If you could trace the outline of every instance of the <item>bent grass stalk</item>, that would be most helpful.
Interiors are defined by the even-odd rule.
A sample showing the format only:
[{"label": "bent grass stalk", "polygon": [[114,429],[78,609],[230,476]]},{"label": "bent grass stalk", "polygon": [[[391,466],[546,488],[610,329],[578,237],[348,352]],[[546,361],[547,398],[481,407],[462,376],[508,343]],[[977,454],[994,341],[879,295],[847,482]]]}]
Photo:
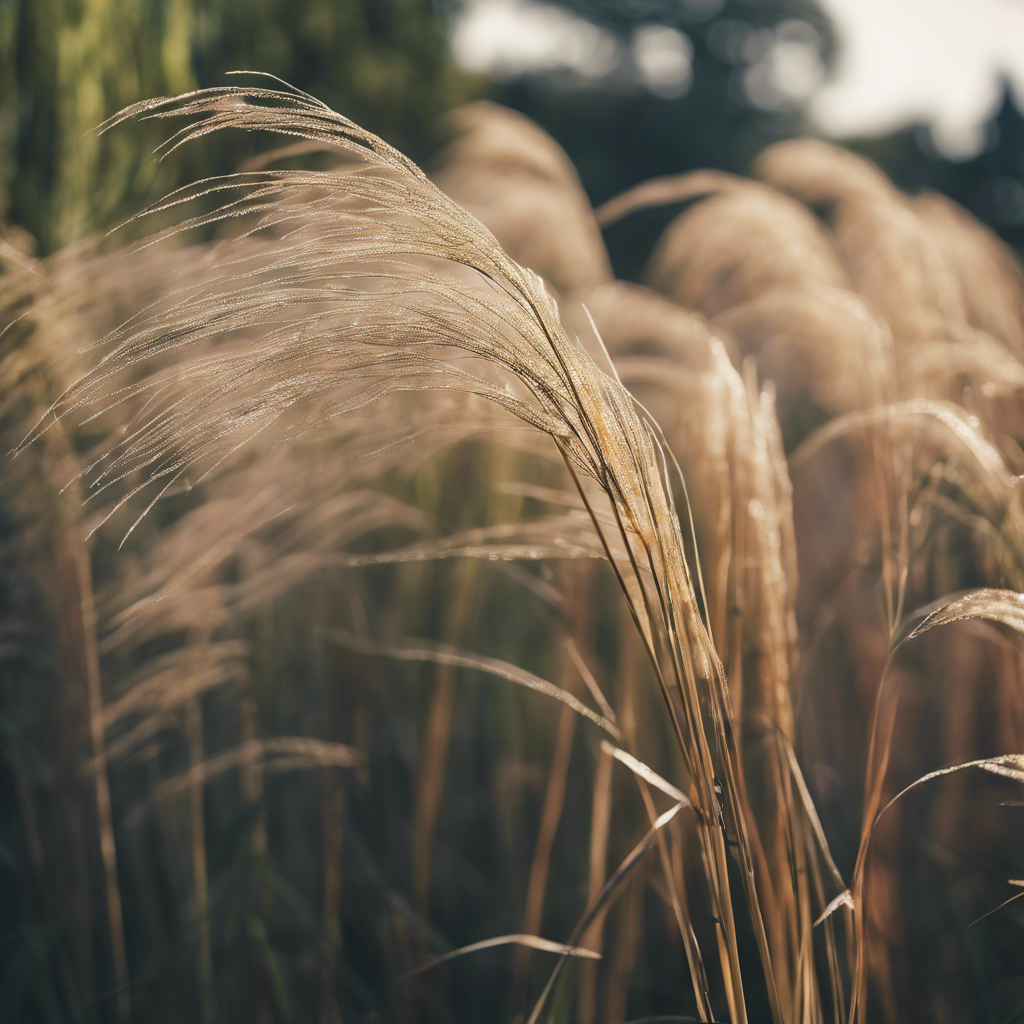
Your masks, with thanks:
[{"label": "bent grass stalk", "polygon": [[[529,1020],[538,1021],[557,994],[567,961],[612,946],[607,1005],[624,1013],[647,857],[656,844],[665,914],[679,932],[700,1017],[746,1022],[752,984],[739,950],[752,933],[774,1024],[816,1024],[826,1018],[825,977],[834,1021],[867,1019],[869,847],[884,801],[899,689],[886,675],[904,641],[956,618],[984,616],[1020,630],[1019,594],[993,588],[947,602],[910,633],[903,609],[921,603],[922,575],[933,563],[955,580],[953,559],[927,530],[940,514],[973,532],[987,575],[1001,587],[1024,579],[1024,532],[1015,480],[1022,467],[1012,404],[1022,382],[1019,286],[998,247],[939,199],[908,200],[855,158],[797,142],[768,150],[757,166],[767,184],[707,173],[649,183],[597,211],[602,223],[652,204],[695,200],[659,242],[647,280],[671,299],[608,280],[607,260],[572,168],[546,143],[516,157],[514,174],[486,106],[466,115],[472,133],[453,147],[448,183],[564,292],[560,308],[541,279],[505,253],[493,235],[388,144],[303,93],[244,87],[204,90],[136,105],[110,120],[186,118],[167,151],[227,128],[280,134],[346,161],[336,171],[273,170],[273,157],[179,190],[146,212],[180,219],[121,256],[121,267],[175,265],[173,283],[156,288],[91,347],[85,372],[42,416],[25,444],[47,431],[55,416],[76,417],[107,436],[81,475],[102,507],[96,528],[108,532],[125,506],[142,508],[121,539],[141,551],[148,513],[162,496],[196,488],[220,495],[159,534],[158,550],[111,622],[107,649],[136,654],[177,630],[206,639],[144,661],[123,692],[91,713],[96,777],[160,733],[177,707],[187,709],[189,770],[158,785],[132,818],[174,794],[190,794],[203,1016],[214,1013],[203,792],[209,778],[240,767],[249,803],[265,770],[364,766],[353,747],[291,736],[257,738],[252,700],[240,745],[214,754],[203,747],[202,694],[248,672],[237,640],[211,640],[217,625],[266,609],[260,632],[271,635],[270,602],[326,567],[337,573],[469,557],[506,563],[599,558],[609,564],[634,636],[620,640],[616,713],[587,664],[596,653],[585,598],[518,569],[516,578],[553,613],[563,686],[509,662],[453,647],[474,620],[472,568],[460,573],[439,642],[380,636],[353,589],[350,629],[325,613],[317,634],[340,649],[439,667],[413,815],[412,890],[420,921],[390,911],[392,940],[413,964],[431,900],[432,859],[458,678],[464,670],[512,682],[562,703],[528,890],[525,931],[469,944],[421,967],[496,945],[516,944],[520,975],[531,948],[560,955]],[[880,680],[865,715],[870,738],[859,849],[849,889],[838,871],[799,761],[797,683],[822,636],[833,627],[884,639]],[[436,522],[368,485],[416,459],[471,438],[544,465],[543,481],[506,490],[549,511],[533,519],[431,536]],[[577,714],[603,731],[591,811],[587,909],[564,943],[538,938],[556,828],[562,817]],[[837,513],[864,519],[858,549],[822,568],[804,558],[819,607],[803,637],[796,603],[799,530],[828,535],[794,511],[794,484],[828,472],[842,445],[854,453]],[[564,205],[567,230],[589,254],[577,267],[545,239],[523,242],[516,217],[487,198],[495,181],[514,182],[524,203]],[[648,831],[608,877],[613,760],[635,775]],[[663,779],[643,732],[636,655],[647,659],[682,771]],[[340,835],[324,826],[323,927],[333,951],[340,941]],[[161,250],[189,232],[222,235],[196,249],[201,272]],[[927,772],[907,789],[964,766],[1020,778],[1015,754]],[[576,1006],[582,1021],[596,1015],[597,961],[583,963]],[[410,531],[416,539],[383,550],[347,547],[379,529]],[[108,891],[119,899],[109,809],[101,824]],[[854,604],[875,571],[882,629]],[[122,1015],[128,1014],[124,946],[110,917]],[[619,896],[629,896],[616,941],[602,942],[603,919]],[[799,419],[807,401],[828,420],[808,437]],[[327,952],[321,977],[324,1005],[337,1006]],[[280,531],[252,563],[245,539]],[[620,371],[660,415],[669,435],[620,381]],[[239,561],[244,581],[225,588],[216,575]],[[692,918],[694,892],[705,892],[711,921]],[[827,225],[804,205],[827,201],[835,214]],[[961,381],[965,374],[982,398],[968,409]],[[685,495],[690,535],[685,537],[674,492]],[[324,815],[345,801],[335,789],[321,799]],[[870,652],[855,651],[856,669],[870,676]],[[577,339],[568,291],[583,311]],[[833,916],[843,910],[845,950]],[[698,557],[695,587],[686,551]],[[534,131],[512,118],[512,134]]]},{"label": "bent grass stalk", "polygon": [[[109,410],[125,400],[117,385],[126,366],[178,349],[173,379],[165,373],[141,386],[153,396],[125,437],[94,464],[92,482],[102,490],[142,468],[155,483],[157,498],[195,467],[200,475],[297,409],[348,383],[349,393],[333,401],[336,415],[391,392],[430,387],[466,389],[488,399],[553,438],[618,578],[655,670],[689,772],[731,1014],[741,1024],[746,1015],[721,799],[729,804],[741,856],[742,876],[776,1020],[782,1020],[760,913],[725,682],[701,618],[688,571],[664,453],[655,433],[619,383],[603,374],[567,336],[541,281],[508,258],[482,226],[431,185],[422,172],[392,148],[310,97],[256,88],[220,88],[137,105],[112,120],[185,116],[191,122],[170,138],[171,149],[219,129],[267,130],[334,145],[363,163],[358,173],[254,172],[209,181],[175,194],[153,211],[233,190],[239,196],[210,214],[195,215],[162,235],[246,215],[260,228],[291,222],[288,243],[270,256],[277,282],[261,290],[247,284],[244,269],[227,268],[217,285],[190,289],[169,308],[113,333],[96,368],[69,389],[53,411],[67,413],[93,405]],[[258,348],[208,357],[180,351],[230,328],[257,331]],[[608,505],[625,560],[616,559],[583,479],[594,482]],[[507,376],[500,388],[445,359],[445,350],[472,355]],[[321,310],[284,328],[270,325],[280,308],[302,302]],[[424,258],[467,269],[479,284],[460,284],[421,264]],[[315,234],[302,222],[302,196],[321,196]],[[332,265],[341,281],[352,281],[339,292],[326,282]],[[377,278],[384,274],[380,290],[361,291],[358,281]],[[711,713],[712,738],[706,733],[704,704]],[[146,484],[137,484],[115,506],[115,510]],[[720,764],[725,788],[720,798],[716,762]]]}]

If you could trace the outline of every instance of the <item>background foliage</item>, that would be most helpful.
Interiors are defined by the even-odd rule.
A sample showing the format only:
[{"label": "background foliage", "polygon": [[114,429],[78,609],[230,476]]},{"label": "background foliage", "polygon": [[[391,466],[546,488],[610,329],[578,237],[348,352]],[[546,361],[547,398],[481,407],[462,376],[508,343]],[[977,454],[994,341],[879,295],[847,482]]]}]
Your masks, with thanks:
[{"label": "background foliage", "polygon": [[[165,165],[158,184],[145,148],[121,135],[98,136],[93,130],[117,110],[141,99],[225,82],[228,70],[257,70],[279,76],[352,116],[411,153],[421,153],[438,114],[480,92],[480,83],[454,68],[431,0],[276,0],[242,4],[213,0],[11,0],[0,8],[0,167],[7,195],[2,215],[37,237],[41,252],[49,252],[88,233],[111,227],[159,189],[181,184],[191,171],[182,153]],[[224,148],[204,165],[205,173],[234,169],[244,154]]]}]

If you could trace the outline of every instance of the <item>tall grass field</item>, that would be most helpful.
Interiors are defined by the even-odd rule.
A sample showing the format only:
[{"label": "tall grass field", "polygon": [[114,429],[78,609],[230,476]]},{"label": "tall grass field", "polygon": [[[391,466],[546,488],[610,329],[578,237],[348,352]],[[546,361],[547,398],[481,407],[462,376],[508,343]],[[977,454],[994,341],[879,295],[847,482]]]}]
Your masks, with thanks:
[{"label": "tall grass field", "polygon": [[[165,196],[107,237],[85,239],[42,261],[0,241],[0,1021],[17,1022],[410,1022],[837,1024],[1024,1021],[1024,400],[1024,282],[1016,257],[965,212],[938,194],[904,195],[865,159],[811,139],[782,142],[760,153],[748,179],[711,171],[649,181],[593,210],[565,153],[532,121],[488,102],[458,109],[430,176],[384,141],[307,95],[264,79],[139,103],[102,126],[130,138],[144,120],[164,128],[164,153],[220,133],[256,133],[263,155]],[[657,208],[667,221],[640,282],[615,280],[602,232]]]}]

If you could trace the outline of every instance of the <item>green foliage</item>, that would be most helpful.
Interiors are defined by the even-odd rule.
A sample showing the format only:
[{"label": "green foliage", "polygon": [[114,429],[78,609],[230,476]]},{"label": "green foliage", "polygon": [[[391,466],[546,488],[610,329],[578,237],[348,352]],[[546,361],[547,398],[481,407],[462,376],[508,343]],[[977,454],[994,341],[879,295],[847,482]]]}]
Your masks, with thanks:
[{"label": "green foliage", "polygon": [[[161,169],[159,185],[153,186],[154,166],[145,154],[161,137],[153,134],[149,147],[140,147],[121,134],[100,135],[94,130],[110,115],[141,96],[173,94],[201,86],[224,84],[229,70],[256,70],[279,76],[349,113],[413,154],[425,146],[424,126],[445,110],[472,97],[481,85],[452,65],[431,0],[273,0],[256,4],[214,0],[12,0],[0,6],[0,220],[25,227],[48,253],[83,235],[113,226],[158,189],[173,188],[198,172],[183,154],[174,154]],[[218,170],[235,169],[238,149],[221,149]],[[217,156],[202,169],[207,173],[218,164]]]}]

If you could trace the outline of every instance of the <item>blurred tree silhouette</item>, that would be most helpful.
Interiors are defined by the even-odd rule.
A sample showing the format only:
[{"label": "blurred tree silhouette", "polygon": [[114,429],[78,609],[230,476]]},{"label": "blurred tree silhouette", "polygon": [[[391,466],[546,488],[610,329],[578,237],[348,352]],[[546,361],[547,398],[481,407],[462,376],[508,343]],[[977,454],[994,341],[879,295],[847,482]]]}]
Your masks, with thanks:
[{"label": "blurred tree silhouette", "polygon": [[875,160],[900,187],[908,191],[934,190],[948,195],[995,231],[1007,242],[1019,250],[1024,249],[1024,118],[1009,83],[1004,81],[1002,101],[983,131],[986,143],[978,154],[966,160],[951,161],[936,150],[927,125],[912,125],[887,137],[852,140],[851,147]]},{"label": "blurred tree silhouette", "polygon": [[[709,167],[745,173],[754,154],[778,139],[819,130],[806,123],[806,102],[832,67],[839,45],[828,19],[813,0],[551,0],[606,32],[616,41],[616,58],[604,73],[588,77],[559,68],[539,70],[507,79],[499,87],[498,99],[537,120],[567,149],[595,205],[647,178]],[[951,161],[931,145],[928,125],[912,125],[887,137],[850,140],[851,147],[875,160],[900,187],[913,193],[930,188],[950,196],[1018,249],[1024,246],[1024,121],[1007,82],[1002,105],[986,128],[987,145],[975,158]],[[654,240],[679,208],[641,212],[605,234],[618,277],[638,278]],[[659,27],[675,34],[675,48],[689,66],[674,88],[657,80],[658,58],[645,52]]]},{"label": "blurred tree silhouette", "polygon": [[[92,129],[123,106],[142,98],[224,83],[224,72],[241,69],[272,73],[310,92],[414,154],[424,146],[424,128],[442,111],[478,93],[481,84],[452,64],[432,0],[276,0],[242,5],[222,0],[9,0],[0,7],[0,219],[21,225],[35,236],[42,251],[49,252],[85,233],[110,226],[152,195],[153,163],[144,159],[137,135],[98,136]],[[161,186],[172,187],[188,175],[187,156],[176,154],[163,168]],[[205,173],[238,166],[237,142],[230,152],[204,153]]]},{"label": "blurred tree silhouette", "polygon": [[[537,120],[567,151],[595,205],[649,177],[711,167],[744,173],[752,157],[766,145],[805,130],[805,103],[832,65],[836,42],[828,19],[813,0],[557,0],[558,5],[598,27],[614,40],[615,54],[603,74],[588,76],[558,68],[526,73],[503,83],[496,98]],[[610,231],[607,239],[617,275],[635,279],[647,255],[647,248],[675,210],[649,212],[630,218],[628,229]]]}]

